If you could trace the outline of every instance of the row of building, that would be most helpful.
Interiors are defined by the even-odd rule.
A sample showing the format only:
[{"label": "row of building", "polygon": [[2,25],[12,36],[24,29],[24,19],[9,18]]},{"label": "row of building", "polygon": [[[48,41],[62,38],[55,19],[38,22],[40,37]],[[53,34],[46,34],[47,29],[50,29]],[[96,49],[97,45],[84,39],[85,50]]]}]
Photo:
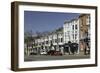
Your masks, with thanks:
[{"label": "row of building", "polygon": [[81,15],[77,18],[71,19],[73,20],[66,20],[63,25],[63,26],[59,28],[54,30],[54,31],[49,32],[34,36],[34,37],[31,38],[33,39],[30,43],[30,44],[25,43],[25,54],[28,55],[32,52],[40,53],[40,52],[44,50],[48,52],[49,50],[53,50],[60,51],[63,53],[64,51],[64,47],[62,46],[70,41],[72,43],[77,43],[79,45],[78,48],[78,54],[81,50],[88,49],[86,48],[90,49],[90,45],[89,47],[90,43],[90,14],[79,14]]}]

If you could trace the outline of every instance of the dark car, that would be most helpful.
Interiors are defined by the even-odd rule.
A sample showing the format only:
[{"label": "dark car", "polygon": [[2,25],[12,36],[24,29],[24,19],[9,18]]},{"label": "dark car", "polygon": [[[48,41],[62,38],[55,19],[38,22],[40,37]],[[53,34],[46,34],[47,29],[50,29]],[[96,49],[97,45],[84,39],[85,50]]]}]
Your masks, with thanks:
[{"label": "dark car", "polygon": [[61,56],[63,54],[59,51],[51,50],[46,54],[53,56]]},{"label": "dark car", "polygon": [[37,55],[37,53],[33,52],[31,52],[30,55]]},{"label": "dark car", "polygon": [[62,56],[62,53],[59,51],[55,51],[54,55],[57,56]]},{"label": "dark car", "polygon": [[55,51],[53,50],[49,50],[51,51],[47,52],[48,55],[54,55]]}]

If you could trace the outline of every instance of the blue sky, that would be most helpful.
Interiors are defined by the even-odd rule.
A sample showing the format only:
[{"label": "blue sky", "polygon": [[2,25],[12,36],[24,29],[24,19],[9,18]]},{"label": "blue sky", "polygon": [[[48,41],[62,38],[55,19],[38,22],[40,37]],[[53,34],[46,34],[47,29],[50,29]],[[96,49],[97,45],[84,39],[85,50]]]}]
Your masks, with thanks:
[{"label": "blue sky", "polygon": [[76,18],[81,14],[77,13],[65,13],[51,12],[44,12],[30,11],[24,11],[24,31],[26,32],[30,32],[31,31],[35,33],[35,32],[39,32],[52,31],[58,28],[63,26],[65,20],[70,20],[74,18]]}]

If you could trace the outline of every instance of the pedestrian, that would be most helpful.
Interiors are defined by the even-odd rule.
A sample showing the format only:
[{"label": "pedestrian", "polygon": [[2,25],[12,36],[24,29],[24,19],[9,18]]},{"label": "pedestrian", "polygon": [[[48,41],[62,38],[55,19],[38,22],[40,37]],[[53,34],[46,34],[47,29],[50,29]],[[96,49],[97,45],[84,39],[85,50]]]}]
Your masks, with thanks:
[{"label": "pedestrian", "polygon": [[87,55],[86,51],[87,53],[87,47],[85,43],[84,54],[85,55]]}]

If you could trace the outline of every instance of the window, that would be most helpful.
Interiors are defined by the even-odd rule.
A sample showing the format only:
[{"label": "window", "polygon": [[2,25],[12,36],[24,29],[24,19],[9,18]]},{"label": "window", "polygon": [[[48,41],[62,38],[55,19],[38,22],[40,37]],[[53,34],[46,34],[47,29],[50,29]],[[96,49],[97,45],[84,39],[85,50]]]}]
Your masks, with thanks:
[{"label": "window", "polygon": [[60,38],[58,38],[58,42],[60,42]]},{"label": "window", "polygon": [[55,43],[57,43],[57,39],[55,39]]},{"label": "window", "polygon": [[77,31],[74,32],[77,33]]},{"label": "window", "polygon": [[52,40],[50,40],[51,45],[52,44]]},{"label": "window", "polygon": [[73,31],[74,29],[74,24],[72,27]]},{"label": "window", "polygon": [[74,33],[73,35],[73,40],[74,38]]},{"label": "window", "polygon": [[75,26],[75,29],[77,29],[77,23]]},{"label": "window", "polygon": [[75,39],[77,39],[77,34],[75,34]]},{"label": "window", "polygon": [[46,41],[46,44],[48,44],[48,41]]},{"label": "window", "polygon": [[63,38],[61,38],[61,42],[63,42]]}]

